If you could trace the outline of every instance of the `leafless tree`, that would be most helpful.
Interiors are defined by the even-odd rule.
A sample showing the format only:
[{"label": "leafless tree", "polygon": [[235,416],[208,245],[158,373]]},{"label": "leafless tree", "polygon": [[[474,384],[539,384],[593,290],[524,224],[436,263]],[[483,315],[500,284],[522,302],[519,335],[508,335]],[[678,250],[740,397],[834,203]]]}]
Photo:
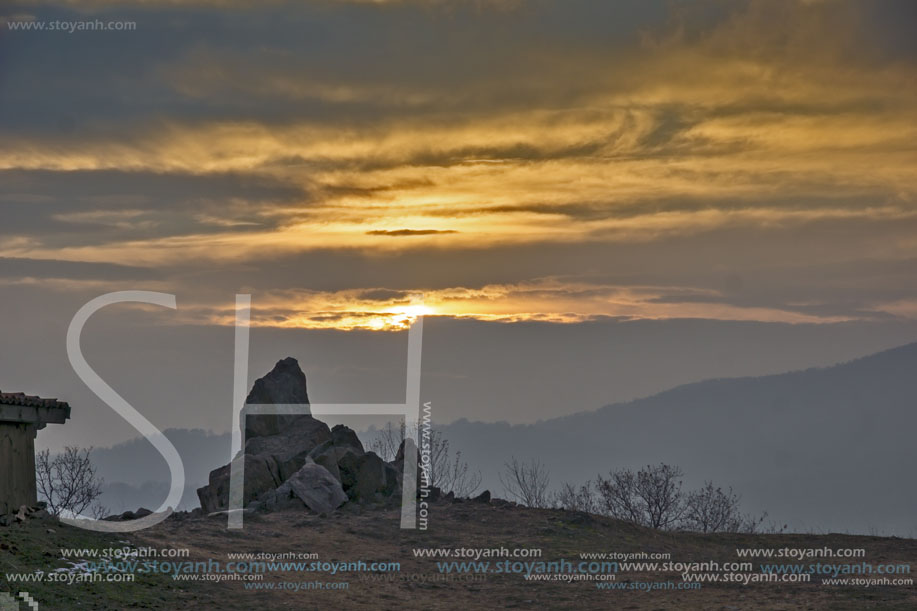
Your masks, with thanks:
[{"label": "leafless tree", "polygon": [[755,533],[765,531],[776,533],[782,532],[786,525],[781,529],[772,524],[767,527],[763,526],[768,515],[766,511],[759,516],[742,513],[740,506],[740,496],[729,487],[725,491],[708,480],[702,488],[691,492],[686,496],[685,511],[682,527],[687,530],[706,533],[724,532],[737,533]]},{"label": "leafless tree", "polygon": [[609,479],[604,479],[600,474],[597,478],[596,484],[602,503],[602,512],[614,518],[638,524],[645,524],[646,520],[636,492],[636,476],[632,470],[619,470],[610,472]]},{"label": "leafless tree", "polygon": [[[427,477],[430,485],[447,493],[451,491],[458,497],[470,496],[479,488],[482,478],[480,471],[472,471],[467,462],[463,459],[461,451],[452,452],[449,441],[439,431],[432,429],[427,433],[415,425],[411,425],[410,431],[419,442],[421,453],[428,447],[429,455]],[[369,441],[368,448],[387,461],[393,461],[409,429],[403,422],[396,428],[389,422],[386,427],[377,432]]]},{"label": "leafless tree", "polygon": [[372,432],[366,448],[375,453],[388,463],[394,460],[401,443],[405,439],[406,433],[406,425],[402,421],[396,429],[389,421],[384,428]]},{"label": "leafless tree", "polygon": [[547,491],[550,479],[548,470],[540,461],[533,459],[526,464],[514,457],[509,462],[505,463],[503,471],[497,474],[506,492],[518,502],[530,507],[543,508],[551,506],[551,500]]},{"label": "leafless tree", "polygon": [[47,510],[56,517],[65,512],[80,515],[89,510],[92,516],[98,518],[107,512],[97,501],[102,493],[103,480],[98,477],[90,458],[91,448],[83,449],[73,446],[67,446],[62,453],[52,457],[49,450],[38,452],[36,456],[36,481],[39,494],[48,504]]},{"label": "leafless tree", "polygon": [[731,487],[724,491],[721,487],[716,487],[709,481],[701,488],[687,494],[685,504],[684,527],[688,530],[705,533],[724,532],[737,532],[742,529],[744,520],[739,507],[740,497],[733,492]]},{"label": "leafless tree", "polygon": [[[481,486],[482,478],[480,471],[470,471],[469,465],[462,458],[462,451],[457,451],[450,463],[448,453],[442,463],[434,468],[434,485],[447,492],[451,491],[458,497],[469,497]],[[448,447],[448,440],[443,441]]]},{"label": "leafless tree", "polygon": [[597,485],[604,511],[613,517],[656,529],[669,529],[677,527],[685,512],[685,499],[682,490],[682,481],[683,473],[680,468],[664,464],[646,466],[635,473],[628,468],[610,472],[608,480],[599,475]]},{"label": "leafless tree", "polygon": [[[660,464],[647,466],[635,472],[629,468],[610,471],[608,479],[599,475],[595,482],[589,481],[579,487],[566,483],[550,496],[552,506],[569,511],[580,511],[605,515],[655,529],[684,530],[706,533],[728,532],[755,533],[783,533],[788,526],[777,527],[772,521],[766,526],[767,512],[757,515],[742,513],[740,505],[741,497],[730,487],[725,490],[709,481],[700,489],[687,492],[682,491],[683,470],[675,466]],[[524,466],[515,461],[506,468],[507,473],[524,472]]]},{"label": "leafless tree", "polygon": [[598,503],[594,487],[592,482],[587,482],[578,488],[571,484],[566,483],[562,485],[561,489],[554,494],[554,505],[561,509],[569,511],[579,511],[589,513],[598,513]]}]

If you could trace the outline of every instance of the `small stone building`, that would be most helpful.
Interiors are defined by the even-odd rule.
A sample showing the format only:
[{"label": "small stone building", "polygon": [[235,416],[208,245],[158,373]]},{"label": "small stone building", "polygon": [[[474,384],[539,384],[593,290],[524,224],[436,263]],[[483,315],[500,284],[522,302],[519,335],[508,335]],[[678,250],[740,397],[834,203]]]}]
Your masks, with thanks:
[{"label": "small stone building", "polygon": [[0,390],[0,515],[15,512],[21,505],[34,505],[37,501],[36,493],[34,440],[38,431],[50,423],[62,424],[70,417],[70,406],[66,403],[51,399],[45,399],[20,393],[5,393]]}]

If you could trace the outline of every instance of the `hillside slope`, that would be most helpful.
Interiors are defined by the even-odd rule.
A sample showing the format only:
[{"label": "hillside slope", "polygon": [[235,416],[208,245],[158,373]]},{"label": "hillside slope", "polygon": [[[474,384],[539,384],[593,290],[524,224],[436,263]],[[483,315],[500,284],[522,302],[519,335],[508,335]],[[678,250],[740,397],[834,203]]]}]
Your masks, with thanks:
[{"label": "hillside slope", "polygon": [[[0,530],[0,592],[29,590],[44,609],[267,609],[303,609],[336,608],[375,610],[480,609],[759,609],[858,611],[864,609],[904,610],[917,608],[917,589],[912,584],[873,588],[832,585],[823,574],[806,583],[752,582],[746,585],[704,582],[696,589],[678,589],[682,572],[644,564],[595,567],[594,574],[613,575],[613,579],[572,581],[531,581],[519,572],[497,572],[498,562],[569,562],[579,568],[581,554],[606,552],[667,554],[671,563],[738,563],[737,549],[757,548],[774,549],[864,549],[865,557],[853,559],[818,559],[823,563],[873,566],[917,562],[917,541],[874,537],[790,535],[708,535],[661,533],[608,519],[561,511],[522,508],[498,502],[432,503],[427,531],[399,529],[399,509],[355,507],[323,517],[299,511],[247,515],[244,531],[227,531],[225,516],[172,518],[148,531],[113,537],[47,523],[29,523]],[[55,560],[61,547],[125,547],[187,549],[191,555],[175,562],[203,563],[200,570],[182,575],[218,575],[211,562],[227,567],[232,554],[310,554],[310,563],[399,563],[375,570],[357,570],[361,566],[265,567],[263,579],[243,581],[175,580],[165,575],[139,575],[137,583],[22,584],[8,580],[7,572],[49,571],[67,563]],[[417,557],[414,549],[453,549],[539,550],[540,557],[479,558],[479,564],[462,573],[441,558]],[[751,566],[737,572],[743,575],[762,575],[761,562],[753,561]],[[786,559],[773,562],[779,566],[814,563]]]},{"label": "hillside slope", "polygon": [[511,455],[538,458],[551,470],[554,482],[581,482],[609,469],[664,461],[683,467],[693,485],[707,479],[734,486],[743,496],[748,510],[768,510],[774,518],[806,531],[876,532],[912,535],[917,531],[917,489],[912,484],[917,445],[912,442],[917,423],[917,344],[911,344],[840,365],[764,377],[715,380],[686,385],[644,399],[525,426],[460,421],[445,427],[445,434],[486,475],[485,485],[496,486],[494,469]]}]

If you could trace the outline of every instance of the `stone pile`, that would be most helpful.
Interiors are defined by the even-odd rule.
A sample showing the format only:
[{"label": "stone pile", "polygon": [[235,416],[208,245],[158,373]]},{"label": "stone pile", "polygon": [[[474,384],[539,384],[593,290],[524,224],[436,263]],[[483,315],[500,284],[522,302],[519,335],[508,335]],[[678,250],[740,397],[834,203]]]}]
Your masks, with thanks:
[{"label": "stone pile", "polygon": [[[401,483],[401,461],[386,462],[374,452],[367,452],[354,431],[340,424],[332,428],[308,414],[289,415],[248,415],[241,425],[245,431],[243,451],[234,458],[244,469],[243,507],[250,510],[271,511],[290,508],[307,508],[316,513],[328,513],[346,503],[383,503],[393,498],[400,499]],[[255,382],[245,404],[309,404],[305,378],[295,358],[287,358],[278,362],[272,371]],[[197,490],[203,512],[208,514],[228,509],[229,487],[232,462],[211,472],[208,485]]]},{"label": "stone pile", "polygon": [[11,512],[6,514],[0,515],[0,527],[10,526],[10,525],[24,522],[31,519],[40,519],[48,517],[47,505],[44,501],[40,501],[33,505],[21,505],[16,512]]}]

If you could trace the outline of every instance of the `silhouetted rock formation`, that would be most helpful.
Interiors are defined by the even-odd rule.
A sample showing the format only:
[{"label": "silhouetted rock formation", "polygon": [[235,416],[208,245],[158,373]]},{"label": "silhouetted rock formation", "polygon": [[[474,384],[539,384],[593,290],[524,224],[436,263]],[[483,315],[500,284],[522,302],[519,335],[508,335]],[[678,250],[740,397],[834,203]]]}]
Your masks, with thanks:
[{"label": "silhouetted rock formation", "polygon": [[[288,357],[279,361],[271,372],[256,381],[246,399],[246,405],[301,405],[310,403],[307,391],[307,380],[296,359]],[[296,415],[249,415],[245,424],[245,438],[250,440],[256,437],[274,435],[282,432],[297,421],[307,417],[297,413]]]},{"label": "silhouetted rock formation", "polygon": [[[390,497],[400,496],[401,480],[401,463],[387,463],[374,453],[365,451],[356,433],[346,426],[337,425],[332,429],[309,414],[261,415],[247,417],[244,450],[234,461],[244,461],[244,487],[242,503],[245,508],[271,511],[293,507],[308,509],[317,513],[328,513],[348,501],[364,503],[383,501]],[[306,378],[295,359],[287,358],[278,362],[270,373],[256,381],[246,400],[248,404],[308,404]],[[211,471],[208,485],[197,490],[203,512],[210,513],[226,510],[228,506],[232,463]]]}]

